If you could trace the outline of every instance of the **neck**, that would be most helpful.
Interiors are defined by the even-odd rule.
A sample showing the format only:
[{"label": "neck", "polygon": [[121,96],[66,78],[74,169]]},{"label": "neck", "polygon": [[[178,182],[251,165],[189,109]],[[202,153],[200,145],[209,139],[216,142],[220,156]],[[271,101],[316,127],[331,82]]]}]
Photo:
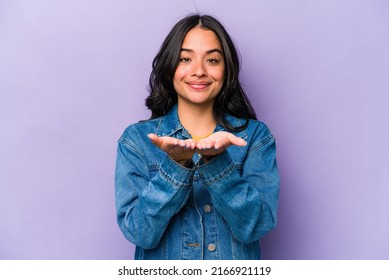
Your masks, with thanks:
[{"label": "neck", "polygon": [[213,116],[213,107],[211,106],[203,107],[205,106],[199,106],[183,104],[178,103],[178,114],[180,121],[184,127],[188,130],[192,137],[200,138],[208,135],[212,133],[216,126],[216,122]]}]

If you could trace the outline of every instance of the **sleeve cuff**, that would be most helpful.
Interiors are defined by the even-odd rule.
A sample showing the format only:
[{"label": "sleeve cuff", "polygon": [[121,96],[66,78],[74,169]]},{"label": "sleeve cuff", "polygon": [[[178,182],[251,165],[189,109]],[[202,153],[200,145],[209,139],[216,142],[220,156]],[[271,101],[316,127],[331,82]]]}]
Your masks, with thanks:
[{"label": "sleeve cuff", "polygon": [[168,156],[166,155],[160,166],[160,173],[162,177],[163,178],[175,186],[178,187],[188,188],[192,185],[192,181],[194,174],[195,170],[193,165],[192,168],[186,168],[172,159]]}]

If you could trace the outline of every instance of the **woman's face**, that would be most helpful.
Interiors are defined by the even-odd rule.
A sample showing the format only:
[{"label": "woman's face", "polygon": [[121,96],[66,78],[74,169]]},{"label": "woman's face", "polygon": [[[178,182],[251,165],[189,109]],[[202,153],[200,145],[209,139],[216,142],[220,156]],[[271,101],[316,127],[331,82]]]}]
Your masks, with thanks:
[{"label": "woman's face", "polygon": [[213,106],[214,101],[221,89],[223,85],[225,66],[221,45],[216,35],[213,31],[203,29],[199,27],[195,27],[188,32],[183,41],[180,56],[180,60],[175,72],[173,81],[174,87],[178,95],[178,104],[209,106]]}]

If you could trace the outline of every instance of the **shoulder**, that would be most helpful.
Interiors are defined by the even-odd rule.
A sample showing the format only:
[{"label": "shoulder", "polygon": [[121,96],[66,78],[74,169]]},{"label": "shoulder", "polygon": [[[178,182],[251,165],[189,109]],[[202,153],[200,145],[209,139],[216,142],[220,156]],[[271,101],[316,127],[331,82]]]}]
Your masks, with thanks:
[{"label": "shoulder", "polygon": [[137,122],[128,126],[123,133],[122,138],[132,138],[135,134],[135,136],[140,134],[144,136],[150,133],[161,135],[165,135],[170,134],[178,128],[182,126],[178,119],[177,106],[174,106],[169,112],[168,114],[152,119]]},{"label": "shoulder", "polygon": [[245,140],[248,144],[244,147],[239,147],[235,146],[229,147],[231,152],[230,154],[233,158],[234,162],[237,164],[244,162],[248,157],[262,157],[264,153],[271,151],[275,151],[275,139],[272,134],[266,123],[260,120],[247,119],[243,118],[237,118],[233,117],[235,125],[238,124],[241,126],[246,124],[246,126],[243,130],[236,132],[231,132],[235,135]]},{"label": "shoulder", "polygon": [[247,147],[249,155],[253,152],[261,150],[266,147],[273,149],[275,148],[275,139],[271,131],[266,123],[260,120],[246,119],[241,119],[235,118],[235,120],[238,120],[241,125],[245,124],[247,122],[246,128],[240,132],[234,133],[239,137],[245,139],[248,144]]},{"label": "shoulder", "polygon": [[126,136],[130,134],[139,132],[142,133],[146,132],[150,133],[154,133],[154,132],[158,127],[163,117],[161,117],[157,118],[148,120],[143,120],[136,123],[131,124],[124,130],[123,135]]},{"label": "shoulder", "polygon": [[249,120],[249,123],[247,128],[247,132],[250,136],[251,150],[259,150],[266,146],[271,147],[275,147],[275,139],[267,124],[262,121],[256,120]]},{"label": "shoulder", "polygon": [[142,138],[148,134],[153,133],[157,130],[162,118],[162,117],[158,118],[157,118],[149,120],[140,121],[136,123],[130,124],[130,125],[126,127],[119,140],[119,142],[127,140],[131,140],[134,141],[137,139]]},{"label": "shoulder", "polygon": [[265,122],[258,120],[253,120],[249,119],[248,121],[247,132],[251,134],[255,134],[258,137],[269,137],[274,138],[268,126]]},{"label": "shoulder", "polygon": [[274,139],[274,138],[267,124],[260,120],[247,119],[234,117],[232,116],[228,116],[227,119],[230,124],[236,127],[242,126],[246,124],[247,122],[246,128],[241,131],[234,133],[234,134],[245,139],[247,138],[250,139],[260,139],[267,138]]}]

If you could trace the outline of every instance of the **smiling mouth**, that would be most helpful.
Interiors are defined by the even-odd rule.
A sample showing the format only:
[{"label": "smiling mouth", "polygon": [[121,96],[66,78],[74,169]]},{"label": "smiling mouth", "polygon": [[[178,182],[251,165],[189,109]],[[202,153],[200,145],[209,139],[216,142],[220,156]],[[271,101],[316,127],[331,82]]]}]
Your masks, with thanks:
[{"label": "smiling mouth", "polygon": [[191,88],[195,90],[203,90],[207,88],[211,83],[196,83],[190,82],[186,84]]}]

